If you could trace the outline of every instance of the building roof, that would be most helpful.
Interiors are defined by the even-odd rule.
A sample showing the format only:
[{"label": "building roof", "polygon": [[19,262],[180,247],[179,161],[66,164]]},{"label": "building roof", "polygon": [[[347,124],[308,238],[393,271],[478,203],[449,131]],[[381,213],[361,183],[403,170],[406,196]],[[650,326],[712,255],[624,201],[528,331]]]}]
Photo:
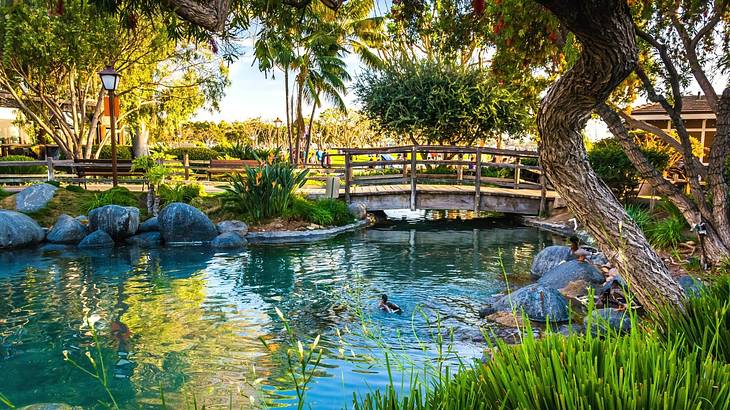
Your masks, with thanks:
[{"label": "building roof", "polygon": [[[682,113],[714,113],[710,107],[704,95],[693,95],[691,96],[683,96],[682,109]],[[658,103],[650,103],[638,107],[632,110],[631,114],[632,116],[646,114],[666,114],[666,112],[662,106]]]}]

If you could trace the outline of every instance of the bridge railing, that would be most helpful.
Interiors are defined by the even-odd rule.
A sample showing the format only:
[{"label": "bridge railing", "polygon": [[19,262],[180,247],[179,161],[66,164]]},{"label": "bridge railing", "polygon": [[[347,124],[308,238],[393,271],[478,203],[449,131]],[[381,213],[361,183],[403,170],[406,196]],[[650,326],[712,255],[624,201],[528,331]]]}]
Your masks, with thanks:
[{"label": "bridge railing", "polygon": [[[548,183],[537,160],[537,165],[523,164],[522,160],[527,158],[538,159],[537,151],[500,149],[487,147],[467,147],[419,145],[378,148],[349,148],[340,150],[344,158],[344,179],[345,201],[350,201],[354,186],[375,185],[410,184],[410,196],[411,208],[415,208],[417,189],[419,182],[429,181],[433,182],[465,185],[474,185],[475,211],[478,209],[482,186],[487,184],[512,189],[533,189],[541,191],[541,210],[545,207]],[[483,176],[483,169],[509,169],[513,175],[509,178],[495,176]],[[523,179],[523,172],[535,175],[535,181]],[[444,174],[435,173],[434,169],[449,172]],[[382,172],[378,175],[367,175],[371,173],[377,173],[378,169]]]}]

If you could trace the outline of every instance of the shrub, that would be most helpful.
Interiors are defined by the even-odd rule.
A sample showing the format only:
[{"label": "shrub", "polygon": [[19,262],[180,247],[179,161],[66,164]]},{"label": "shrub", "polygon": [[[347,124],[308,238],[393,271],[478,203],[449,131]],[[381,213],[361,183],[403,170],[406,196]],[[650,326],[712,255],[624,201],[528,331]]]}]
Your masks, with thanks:
[{"label": "shrub", "polygon": [[686,223],[684,219],[680,219],[674,216],[670,216],[659,220],[648,227],[646,232],[649,240],[652,245],[658,248],[665,249],[675,248],[684,237],[683,232],[686,227]]},{"label": "shrub", "polygon": [[481,174],[482,177],[503,178],[511,179],[514,178],[514,171],[508,168],[490,167],[482,167]]},{"label": "shrub", "polygon": [[456,168],[451,167],[446,165],[439,165],[434,167],[432,166],[427,166],[427,168],[420,171],[419,173],[426,174],[446,175],[451,174],[456,174],[457,172]]},{"label": "shrub", "polygon": [[204,191],[202,185],[195,183],[189,184],[177,183],[173,185],[167,184],[162,184],[159,189],[159,195],[164,203],[180,202],[189,203],[194,199],[200,196]]},{"label": "shrub", "polygon": [[[132,147],[125,145],[116,145],[117,159],[128,160],[132,160]],[[99,159],[111,159],[111,146],[107,144],[103,146],[101,150],[99,155]],[[93,152],[97,151],[98,147],[93,147]]]},{"label": "shrub", "polygon": [[1,188],[0,189],[0,200],[1,200],[13,194],[10,194],[12,193],[6,191]]},{"label": "shrub", "polygon": [[639,228],[646,232],[647,228],[653,219],[650,213],[645,209],[638,205],[630,204],[625,206],[625,209],[630,218],[639,226]]},{"label": "shrub", "polygon": [[[596,173],[614,193],[619,199],[626,199],[638,186],[641,180],[636,170],[619,143],[616,139],[606,139],[595,143],[588,154],[588,158],[592,167]],[[669,156],[666,152],[653,148],[642,148],[641,150],[651,164],[660,172],[665,169],[669,160]]]},{"label": "shrub", "polygon": [[[45,174],[47,171],[45,166],[39,165],[32,166],[22,166],[0,167],[0,174]],[[0,161],[36,161],[38,160],[31,157],[20,155],[8,155],[10,156],[0,157]]]},{"label": "shrub", "polygon": [[95,195],[93,199],[89,203],[87,209],[89,211],[93,210],[93,209],[108,205],[133,206],[138,206],[139,202],[134,193],[123,187],[116,187]]},{"label": "shrub", "polygon": [[203,147],[185,147],[183,148],[173,148],[166,151],[166,154],[171,155],[175,157],[179,160],[183,160],[185,152],[188,152],[188,156],[190,160],[207,160],[216,159],[220,157],[220,153],[215,150],[209,148]]},{"label": "shrub", "polygon": [[294,191],[305,183],[308,170],[299,171],[287,163],[268,163],[259,167],[246,169],[244,173],[231,174],[229,186],[225,188],[226,193],[223,199],[226,207],[237,212],[241,212],[248,215],[255,221],[267,218],[283,216],[288,209]]},{"label": "shrub", "polygon": [[352,223],[354,219],[348,210],[347,205],[343,202],[335,199],[309,200],[305,198],[295,197],[292,202],[291,210],[287,214],[288,217],[298,219],[325,226],[332,226],[330,225],[340,226]]},{"label": "shrub", "polygon": [[67,185],[65,188],[66,190],[71,192],[78,193],[86,192],[87,191],[83,188],[79,186],[75,185]]}]

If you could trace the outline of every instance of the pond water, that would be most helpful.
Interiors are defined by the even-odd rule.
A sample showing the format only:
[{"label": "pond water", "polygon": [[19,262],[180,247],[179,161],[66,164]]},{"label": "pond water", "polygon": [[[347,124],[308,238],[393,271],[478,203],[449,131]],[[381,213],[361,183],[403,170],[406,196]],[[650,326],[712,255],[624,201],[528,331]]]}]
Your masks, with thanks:
[{"label": "pond water", "polygon": [[[453,328],[453,350],[465,358],[480,358],[484,347],[478,328],[480,301],[505,288],[505,283],[522,284],[529,280],[529,265],[535,253],[553,242],[552,236],[534,229],[492,220],[453,221],[431,214],[428,221],[403,213],[404,221],[388,221],[374,228],[311,244],[251,246],[238,253],[216,253],[202,247],[143,250],[125,247],[106,252],[84,252],[51,248],[0,253],[0,391],[17,406],[43,402],[61,402],[93,408],[110,399],[99,382],[64,360],[63,351],[82,366],[92,369],[83,353],[90,349],[96,356],[93,335],[86,323],[92,317],[114,397],[123,409],[160,406],[162,389],[168,405],[177,408],[194,399],[210,407],[296,407],[296,392],[286,369],[286,331],[274,308],[282,310],[296,335],[309,344],[316,335],[321,335],[322,359],[305,395],[306,409],[350,408],[352,397],[386,385],[389,380],[383,353],[388,348],[394,376],[400,378],[403,369],[422,369],[433,364],[435,335],[447,333],[442,328]],[[377,309],[378,296],[384,292],[404,309],[403,315],[386,314]]]}]

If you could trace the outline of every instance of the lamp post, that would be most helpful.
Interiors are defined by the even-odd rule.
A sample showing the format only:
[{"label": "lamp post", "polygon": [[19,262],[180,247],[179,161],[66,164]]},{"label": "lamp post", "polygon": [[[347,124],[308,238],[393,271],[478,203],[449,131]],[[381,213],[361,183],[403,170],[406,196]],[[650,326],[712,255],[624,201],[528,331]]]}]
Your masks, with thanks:
[{"label": "lamp post", "polygon": [[279,145],[280,127],[282,123],[282,120],[278,117],[273,121],[276,128],[276,137],[277,145]]},{"label": "lamp post", "polygon": [[108,92],[109,99],[111,146],[112,172],[112,178],[113,186],[117,187],[117,164],[116,141],[115,113],[114,94],[119,84],[120,74],[115,71],[113,67],[110,65],[98,73],[101,79],[103,88]]}]

